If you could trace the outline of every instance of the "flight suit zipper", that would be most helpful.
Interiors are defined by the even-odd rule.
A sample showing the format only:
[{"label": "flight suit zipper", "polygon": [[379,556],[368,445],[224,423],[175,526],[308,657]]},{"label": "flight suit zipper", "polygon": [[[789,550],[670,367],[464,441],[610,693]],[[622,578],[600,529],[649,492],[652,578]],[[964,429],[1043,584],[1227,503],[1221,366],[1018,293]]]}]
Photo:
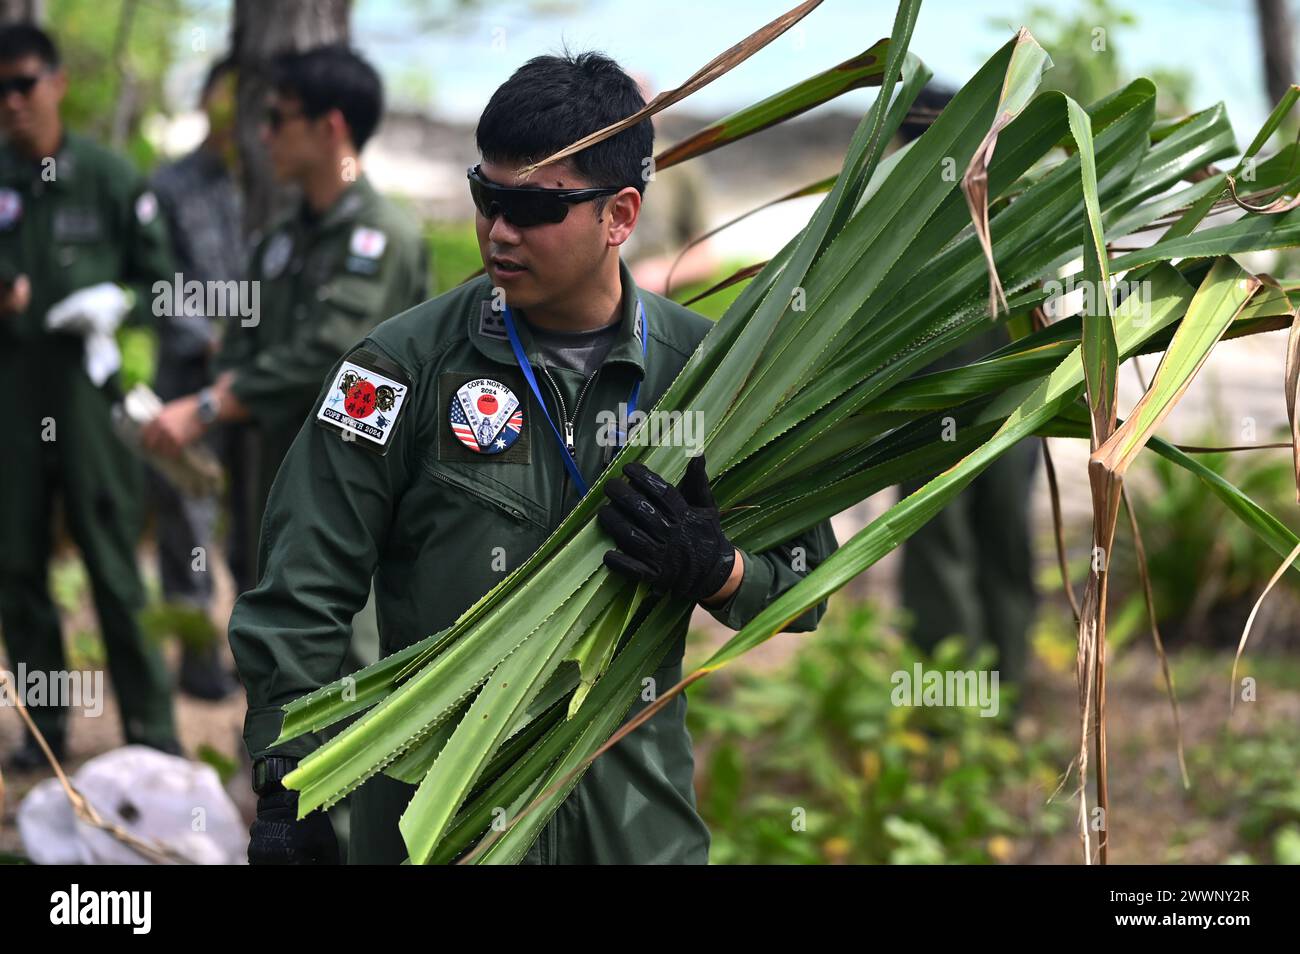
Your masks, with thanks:
[{"label": "flight suit zipper", "polygon": [[[560,413],[562,427],[566,450],[576,464],[576,449],[574,431],[577,418],[584,399],[600,370],[599,367],[588,376],[578,394],[571,418],[568,412],[561,391],[551,374],[549,368],[543,365],[542,370],[555,395]],[[563,479],[560,500],[562,512],[570,480],[567,467]]]},{"label": "flight suit zipper", "polygon": [[572,417],[568,415],[561,391],[551,375],[549,368],[543,365],[543,371],[555,394],[560,412],[562,421],[566,449],[572,458],[576,461],[576,450],[574,438],[574,426],[584,398],[600,369],[596,369],[586,380],[576,399]]}]

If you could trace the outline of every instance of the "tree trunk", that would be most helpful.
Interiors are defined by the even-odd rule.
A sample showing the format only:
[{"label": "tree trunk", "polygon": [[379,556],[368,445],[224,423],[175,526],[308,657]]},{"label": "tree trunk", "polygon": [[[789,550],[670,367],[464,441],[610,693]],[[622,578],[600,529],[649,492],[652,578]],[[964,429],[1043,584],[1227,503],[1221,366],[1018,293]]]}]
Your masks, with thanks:
[{"label": "tree trunk", "polygon": [[130,131],[132,118],[138,106],[138,89],[135,76],[130,66],[127,52],[139,0],[124,0],[113,44],[111,59],[118,85],[116,98],[111,118],[108,138],[110,147],[116,151],[124,150]]},{"label": "tree trunk", "polygon": [[0,23],[32,22],[40,24],[44,21],[44,0],[0,0]]},{"label": "tree trunk", "polygon": [[238,67],[237,138],[245,205],[245,230],[251,232],[261,229],[278,212],[289,207],[295,198],[293,191],[280,186],[274,181],[259,134],[269,90],[268,73],[270,62],[276,54],[289,50],[303,50],[327,44],[348,42],[351,0],[278,0],[274,4],[261,0],[236,0],[232,30],[231,48]]},{"label": "tree trunk", "polygon": [[1270,106],[1277,103],[1287,91],[1293,81],[1292,48],[1294,31],[1290,11],[1285,0],[1256,0],[1257,16],[1263,54],[1265,80]]}]

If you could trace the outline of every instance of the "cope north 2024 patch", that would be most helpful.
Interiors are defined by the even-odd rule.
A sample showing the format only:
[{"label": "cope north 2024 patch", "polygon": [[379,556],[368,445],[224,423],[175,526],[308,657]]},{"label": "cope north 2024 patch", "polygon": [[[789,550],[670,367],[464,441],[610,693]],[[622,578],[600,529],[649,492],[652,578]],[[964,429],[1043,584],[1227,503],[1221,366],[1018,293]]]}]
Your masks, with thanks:
[{"label": "cope north 2024 patch", "polygon": [[352,353],[341,365],[316,415],[318,423],[341,433],[343,437],[382,455],[387,453],[402,410],[410,391],[409,381],[397,366],[378,355],[363,350]]},{"label": "cope north 2024 patch", "polygon": [[495,367],[490,373],[445,371],[438,378],[439,397],[438,460],[444,461],[476,462],[482,464],[514,463],[531,464],[529,431],[530,407],[526,386],[519,372]]}]

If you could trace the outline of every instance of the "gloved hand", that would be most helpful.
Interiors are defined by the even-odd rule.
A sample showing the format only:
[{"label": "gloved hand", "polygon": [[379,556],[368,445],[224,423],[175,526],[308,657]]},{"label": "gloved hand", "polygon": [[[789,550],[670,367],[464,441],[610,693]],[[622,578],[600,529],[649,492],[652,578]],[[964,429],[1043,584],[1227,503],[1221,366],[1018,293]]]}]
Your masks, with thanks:
[{"label": "gloved hand", "polygon": [[130,301],[125,292],[114,283],[106,282],[78,290],[51,307],[46,314],[46,326],[49,330],[81,335],[85,339],[84,363],[87,374],[96,387],[102,386],[121,366],[121,356],[114,335],[116,330],[130,309]]},{"label": "gloved hand", "polygon": [[277,787],[276,790],[260,795],[257,806],[257,816],[250,828],[249,865],[340,865],[339,845],[332,825],[325,812],[317,811],[302,819],[297,818],[298,792]]},{"label": "gloved hand", "polygon": [[737,551],[721,530],[720,514],[709,487],[703,455],[692,458],[678,488],[667,483],[662,477],[637,462],[624,466],[624,480],[610,480],[603,489],[611,502],[596,515],[601,527],[615,539],[619,549],[605,552],[604,563],[612,570],[649,583],[656,592],[668,592],[697,603],[718,593],[731,576]]}]

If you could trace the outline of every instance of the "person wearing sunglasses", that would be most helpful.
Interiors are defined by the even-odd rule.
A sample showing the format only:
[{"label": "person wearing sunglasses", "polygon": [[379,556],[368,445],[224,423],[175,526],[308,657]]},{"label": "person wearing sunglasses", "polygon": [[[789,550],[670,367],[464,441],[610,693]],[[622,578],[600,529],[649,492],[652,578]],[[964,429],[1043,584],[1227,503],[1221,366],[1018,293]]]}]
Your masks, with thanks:
[{"label": "person wearing sunglasses", "polygon": [[[59,111],[69,83],[53,40],[36,26],[23,24],[0,27],[0,259],[9,281],[0,281],[0,375],[7,392],[5,453],[0,475],[0,618],[10,666],[55,675],[66,670],[58,612],[48,587],[57,505],[86,566],[126,740],[178,753],[169,676],[157,647],[144,635],[137,617],[145,600],[134,552],[142,527],[142,475],[139,463],[115,435],[110,412],[119,394],[116,328],[125,320],[153,322],[148,304],[156,281],[170,281],[174,272],[165,229],[156,200],[130,162],[65,128]],[[66,700],[27,700],[34,720],[57,756],[64,753],[68,723]],[[8,760],[11,768],[43,768],[47,760],[32,736]],[[124,287],[135,294],[134,308]]]},{"label": "person wearing sunglasses", "polygon": [[[339,44],[279,55],[272,65],[270,89],[260,132],[275,179],[301,191],[298,206],[271,224],[251,252],[246,278],[257,288],[255,316],[225,320],[213,385],[170,400],[141,436],[146,447],[171,456],[220,427],[232,452],[230,561],[240,591],[255,585],[258,568],[257,541],[267,498],[282,460],[313,407],[321,380],[334,363],[381,321],[426,299],[429,276],[426,251],[418,228],[394,203],[380,194],[362,168],[361,153],[382,120],[383,86],[377,71],[356,52]],[[347,672],[375,660],[379,648],[372,607],[353,622]],[[260,813],[251,852],[259,852],[275,808],[268,802]],[[321,838],[337,853],[329,822],[322,819]],[[232,465],[241,460],[255,461],[251,476]]]},{"label": "person wearing sunglasses", "polygon": [[[476,126],[479,160],[466,174],[485,274],[380,325],[326,376],[312,416],[286,457],[269,501],[262,544],[264,576],[234,607],[229,638],[250,698],[244,734],[259,784],[283,800],[275,860],[309,862],[319,857],[320,813],[296,819],[296,794],[278,783],[321,740],[311,734],[277,744],[284,704],[335,680],[348,639],[348,619],[364,601],[373,575],[383,651],[390,654],[446,627],[536,550],[609,464],[627,434],[607,425],[611,414],[651,409],[713,325],[706,318],[636,286],[619,250],[636,228],[654,150],[649,120],[527,176],[520,169],[644,107],[636,83],[611,58],[588,52],[532,58],[493,93]],[[739,628],[822,560],[836,545],[828,524],[762,554],[740,551],[725,538],[702,457],[696,456],[678,487],[635,465],[605,486],[612,503],[600,523],[610,534],[609,567],[651,584],[653,597],[701,604],[725,625]],[[530,863],[704,863],[710,833],[694,807],[692,750],[681,696],[592,765],[523,859]],[[397,823],[416,788],[379,772],[353,793],[349,862],[398,863],[408,855]],[[661,691],[680,680],[685,623],[652,678]],[[818,607],[792,623],[793,630],[813,629],[822,613]],[[628,522],[643,518],[657,521],[649,533]],[[633,714],[646,703],[627,699]]]},{"label": "person wearing sunglasses", "polygon": [[[417,227],[393,203],[378,192],[362,168],[360,153],[378,126],[383,110],[383,84],[373,67],[351,49],[335,45],[280,56],[273,65],[271,89],[262,122],[262,139],[277,181],[298,187],[303,198],[297,207],[269,227],[251,255],[247,278],[258,286],[258,314],[251,320],[226,320],[214,384],[170,401],[144,434],[145,445],[171,455],[224,424],[230,444],[256,462],[254,478],[232,487],[231,567],[241,591],[256,582],[256,543],[265,503],[280,463],[313,405],[321,379],[340,356],[383,319],[425,300],[428,282],[427,255]],[[379,640],[372,624],[359,626],[352,659],[355,668],[375,656]]]}]

